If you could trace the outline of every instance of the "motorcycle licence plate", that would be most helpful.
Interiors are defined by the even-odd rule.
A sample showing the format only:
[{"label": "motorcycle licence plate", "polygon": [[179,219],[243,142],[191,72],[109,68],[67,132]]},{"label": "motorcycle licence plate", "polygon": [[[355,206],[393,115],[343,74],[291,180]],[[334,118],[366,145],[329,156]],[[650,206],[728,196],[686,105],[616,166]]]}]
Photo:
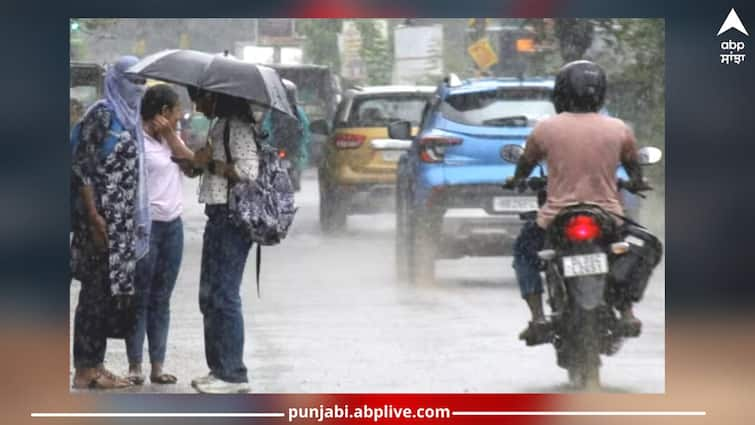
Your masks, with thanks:
[{"label": "motorcycle licence plate", "polygon": [[281,161],[281,166],[286,169],[290,168],[291,167],[291,163],[290,160],[284,159],[282,160]]},{"label": "motorcycle licence plate", "polygon": [[563,264],[564,277],[573,277],[600,274],[604,274],[608,272],[607,254],[603,253],[598,253],[594,254],[590,254],[564,257],[562,258]]},{"label": "motorcycle licence plate", "polygon": [[516,197],[493,197],[493,210],[497,212],[519,212],[537,210],[538,208],[537,198],[533,197],[527,197],[520,196]]}]

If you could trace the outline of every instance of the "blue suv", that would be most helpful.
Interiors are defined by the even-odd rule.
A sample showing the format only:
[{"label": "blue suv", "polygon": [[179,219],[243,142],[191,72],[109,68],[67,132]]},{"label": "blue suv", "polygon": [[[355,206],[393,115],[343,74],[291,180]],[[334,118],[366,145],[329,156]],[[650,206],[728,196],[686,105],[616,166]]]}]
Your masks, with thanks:
[{"label": "blue suv", "polygon": [[[509,144],[523,145],[537,121],[556,113],[551,100],[553,79],[512,79],[490,78],[460,81],[453,76],[441,84],[425,107],[417,136],[413,138],[410,149],[400,158],[398,168],[396,214],[396,256],[398,277],[415,281],[434,281],[434,260],[459,258],[466,256],[496,256],[511,255],[513,243],[522,225],[519,213],[538,209],[535,193],[518,193],[502,189],[501,184],[514,173],[515,165],[505,162],[502,157],[503,146]],[[391,138],[408,138],[408,124],[401,122],[390,125]]]}]

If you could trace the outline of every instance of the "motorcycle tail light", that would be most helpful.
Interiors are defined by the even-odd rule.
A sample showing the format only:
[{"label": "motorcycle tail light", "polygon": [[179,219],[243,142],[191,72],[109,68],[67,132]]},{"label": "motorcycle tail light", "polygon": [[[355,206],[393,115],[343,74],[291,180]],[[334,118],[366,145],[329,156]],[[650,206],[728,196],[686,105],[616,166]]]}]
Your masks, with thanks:
[{"label": "motorcycle tail light", "polygon": [[568,220],[564,230],[565,235],[570,241],[581,242],[593,240],[601,236],[601,229],[599,224],[592,216],[586,215],[577,215]]},{"label": "motorcycle tail light", "polygon": [[285,149],[280,149],[278,155],[280,159],[285,159],[287,157],[287,153]]},{"label": "motorcycle tail light", "polygon": [[363,143],[366,139],[366,136],[355,134],[345,133],[335,134],[334,142],[337,148],[342,149],[352,149],[359,148]]},{"label": "motorcycle tail light", "polygon": [[443,161],[446,151],[449,146],[458,145],[462,143],[462,139],[458,138],[438,136],[427,136],[420,139],[419,144],[421,148],[420,157],[422,161],[432,163],[438,163]]}]

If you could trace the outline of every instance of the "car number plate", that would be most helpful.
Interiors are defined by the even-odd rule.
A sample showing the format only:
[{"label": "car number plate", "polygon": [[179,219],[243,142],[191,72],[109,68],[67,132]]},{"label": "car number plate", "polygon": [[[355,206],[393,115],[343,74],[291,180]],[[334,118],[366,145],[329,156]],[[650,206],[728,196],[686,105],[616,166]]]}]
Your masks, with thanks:
[{"label": "car number plate", "polygon": [[383,151],[382,153],[382,157],[383,161],[390,162],[398,162],[402,153],[404,153],[401,151]]},{"label": "car number plate", "polygon": [[608,272],[607,254],[603,253],[598,253],[594,254],[563,257],[563,263],[564,277],[571,277],[604,274]]},{"label": "car number plate", "polygon": [[493,210],[497,212],[521,212],[534,210],[538,209],[537,199],[534,197],[493,197]]}]

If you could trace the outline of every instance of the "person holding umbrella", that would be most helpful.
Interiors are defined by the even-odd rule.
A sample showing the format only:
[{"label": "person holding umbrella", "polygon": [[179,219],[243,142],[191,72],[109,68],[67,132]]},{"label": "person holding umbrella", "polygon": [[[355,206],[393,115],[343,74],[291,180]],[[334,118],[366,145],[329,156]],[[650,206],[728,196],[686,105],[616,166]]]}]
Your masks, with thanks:
[{"label": "person holding umbrella", "polygon": [[[218,118],[210,129],[208,145],[204,149],[209,151],[210,160],[200,186],[199,202],[206,204],[205,211],[208,218],[204,232],[200,279],[199,304],[203,315],[205,352],[206,360],[210,372],[207,376],[193,380],[191,385],[198,391],[204,393],[244,393],[250,391],[246,367],[243,360],[245,334],[241,304],[240,287],[246,262],[252,243],[230,220],[227,206],[229,186],[241,179],[255,179],[258,171],[258,162],[254,126],[249,102],[241,98],[191,89],[190,96],[197,106],[197,110],[211,119]],[[223,138],[227,138],[232,161],[227,161]]]}]

